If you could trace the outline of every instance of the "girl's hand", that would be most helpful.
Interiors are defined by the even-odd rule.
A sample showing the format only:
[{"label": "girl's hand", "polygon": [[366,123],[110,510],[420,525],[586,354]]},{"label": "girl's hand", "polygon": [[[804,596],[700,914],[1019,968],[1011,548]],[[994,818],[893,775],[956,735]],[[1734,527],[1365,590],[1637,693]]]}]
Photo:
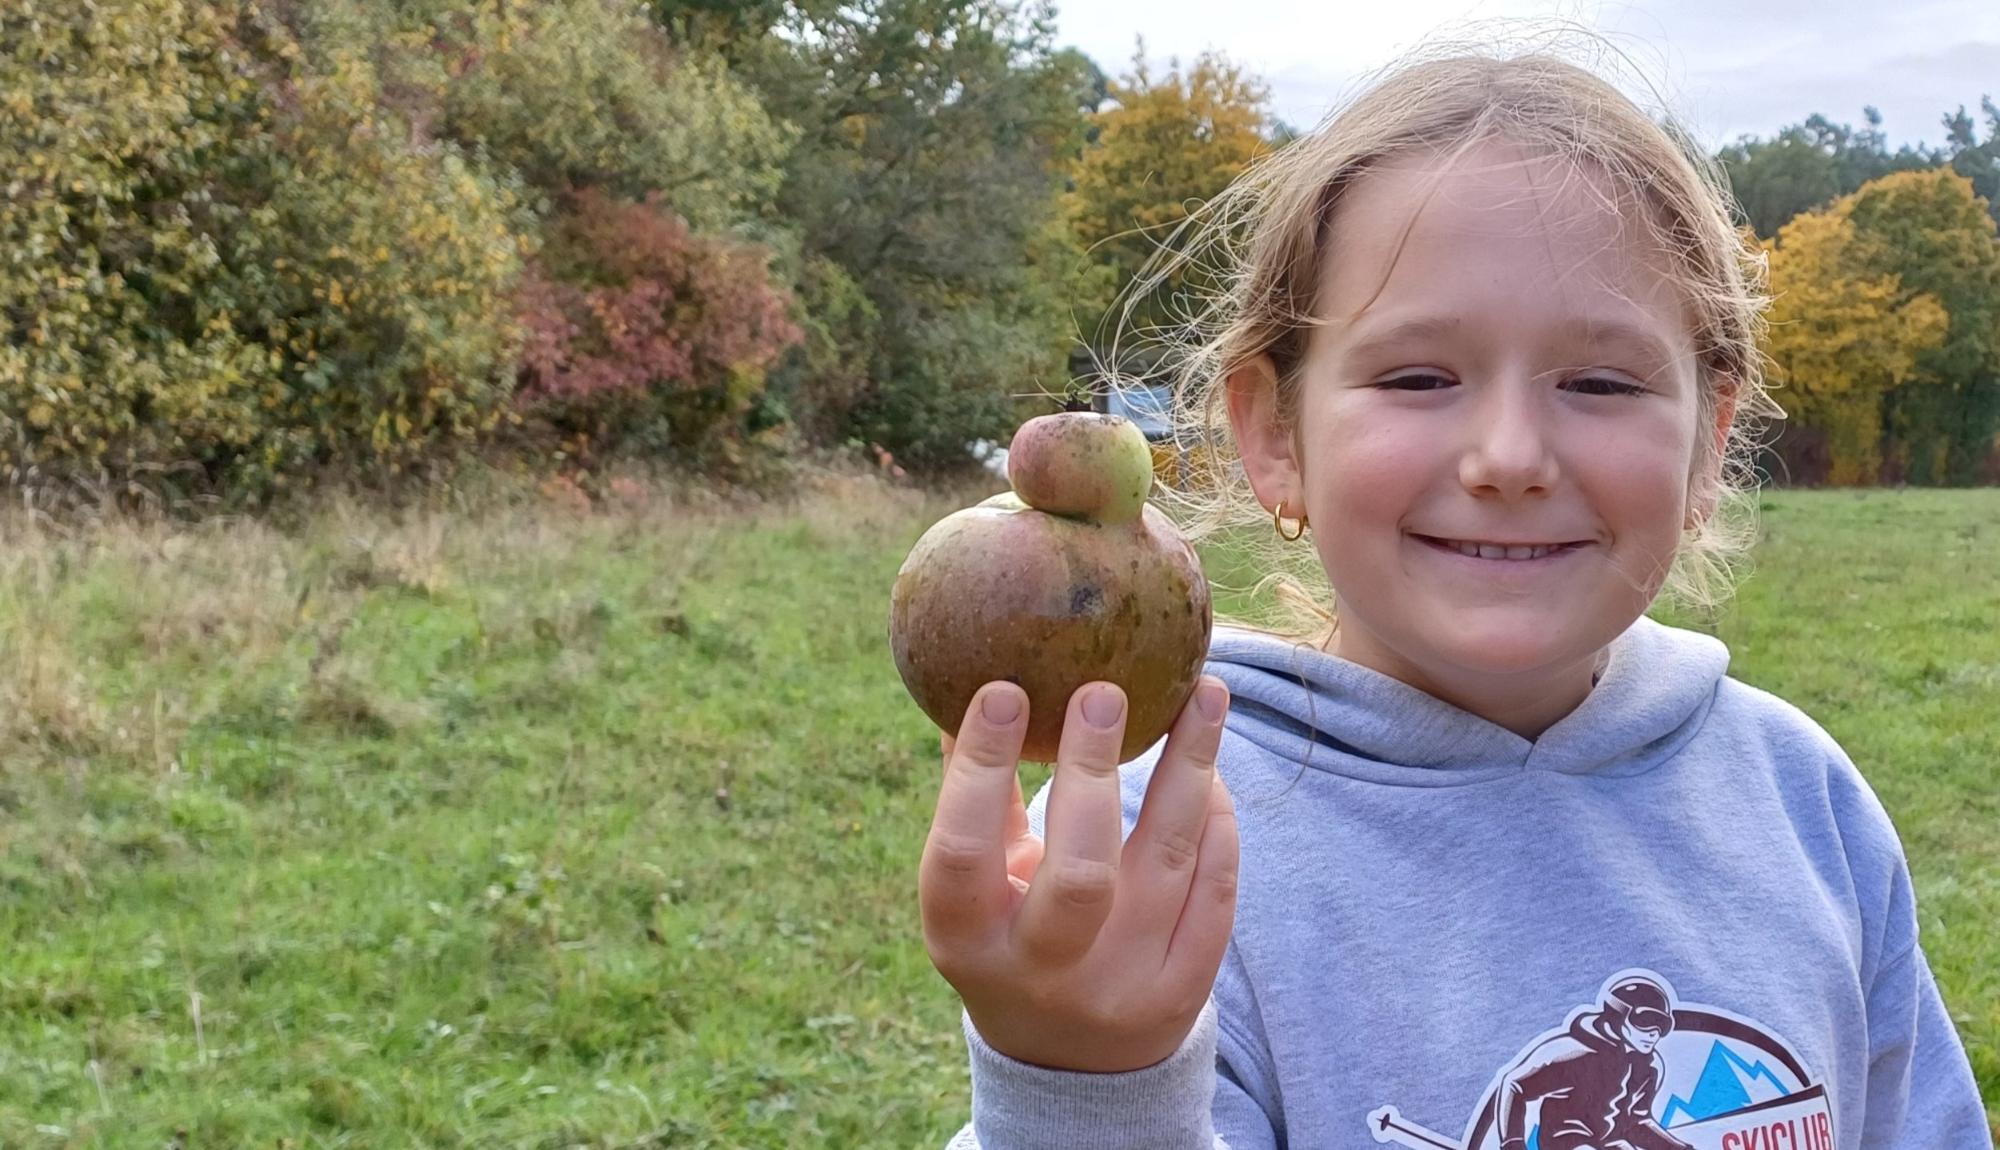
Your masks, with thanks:
[{"label": "girl's hand", "polygon": [[1228,703],[1227,687],[1206,675],[1177,719],[1153,774],[1134,831],[1123,842],[1118,756],[1124,729],[1125,695],[1108,681],[1085,684],[1069,700],[1046,816],[1046,841],[1030,834],[1016,767],[1028,719],[1026,694],[1012,682],[988,682],[973,699],[956,738],[943,737],[946,774],[918,873],[925,945],[936,968],[958,991],[978,1032],[993,1048],[1017,1060],[1058,1069],[1111,1073],[1147,1067],[1170,1057],[1190,1033],[1207,1000],[1232,930],[1238,869],[1238,840],[1231,799],[1214,766]]}]

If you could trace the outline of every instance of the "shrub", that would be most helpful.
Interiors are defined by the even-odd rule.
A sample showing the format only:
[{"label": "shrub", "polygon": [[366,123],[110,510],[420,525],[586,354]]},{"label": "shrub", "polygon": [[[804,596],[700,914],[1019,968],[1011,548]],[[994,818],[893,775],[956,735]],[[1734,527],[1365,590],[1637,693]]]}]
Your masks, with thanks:
[{"label": "shrub", "polygon": [[239,21],[234,5],[141,0],[104,7],[81,0],[51,0],[0,18],[0,220],[0,309],[8,336],[0,346],[0,473],[16,480],[104,472],[126,475],[253,442],[280,379],[256,330],[240,312],[228,236],[255,223],[255,211],[231,185],[231,177],[265,163],[270,145],[252,29]]},{"label": "shrub", "polygon": [[[54,0],[0,22],[0,182],[11,189],[0,209],[0,300],[10,336],[0,351],[0,463],[15,482],[107,475],[116,481],[166,469],[199,471],[198,482],[258,493],[307,464],[399,469],[438,447],[464,441],[505,411],[515,338],[508,308],[521,261],[511,194],[449,146],[426,140],[386,107],[366,39],[316,54],[313,41],[251,6],[221,2]],[[311,19],[338,22],[356,9],[328,0]]]},{"label": "shrub", "polygon": [[696,461],[720,441],[740,438],[775,358],[802,337],[790,317],[791,295],[771,282],[764,250],[738,241],[698,235],[653,197],[644,202],[622,201],[593,190],[576,195],[571,210],[551,221],[535,268],[524,284],[520,304],[527,336],[522,358],[520,401],[525,408],[591,451],[618,446],[662,447],[685,461]]},{"label": "shrub", "polygon": [[510,188],[472,165],[452,145],[412,141],[410,131],[381,108],[380,82],[362,49],[338,49],[325,72],[299,71],[286,90],[288,109],[279,121],[262,226],[243,238],[243,277],[258,326],[285,370],[282,399],[272,405],[255,469],[276,479],[298,463],[398,471],[435,453],[468,443],[506,412],[519,336],[511,306],[522,264],[519,209]]}]

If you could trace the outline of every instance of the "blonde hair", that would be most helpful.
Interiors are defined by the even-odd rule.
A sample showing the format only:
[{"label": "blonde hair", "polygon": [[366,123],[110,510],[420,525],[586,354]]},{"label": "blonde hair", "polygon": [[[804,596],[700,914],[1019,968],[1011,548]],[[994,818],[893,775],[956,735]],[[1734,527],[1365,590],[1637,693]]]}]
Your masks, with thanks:
[{"label": "blonde hair", "polygon": [[[1493,138],[1603,174],[1620,196],[1645,206],[1643,225],[1663,254],[1692,320],[1700,394],[1700,449],[1689,497],[1715,500],[1715,511],[1685,531],[1662,593],[1682,605],[1710,613],[1727,599],[1755,534],[1754,432],[1783,413],[1767,396],[1760,343],[1767,304],[1765,255],[1751,234],[1732,222],[1732,197],[1718,164],[1668,115],[1658,123],[1597,74],[1538,49],[1510,56],[1434,48],[1394,68],[1308,134],[1259,159],[1223,193],[1182,222],[1129,288],[1118,316],[1105,382],[1117,389],[1136,386],[1116,373],[1122,337],[1137,336],[1140,356],[1161,361],[1172,377],[1171,446],[1188,467],[1186,480],[1153,496],[1192,539],[1227,537],[1263,577],[1249,591],[1250,607],[1270,621],[1217,613],[1220,620],[1323,647],[1337,625],[1330,586],[1312,548],[1280,541],[1238,462],[1226,405],[1226,380],[1233,370],[1268,354],[1278,370],[1278,414],[1298,442],[1299,378],[1325,262],[1332,216],[1345,191],[1382,161],[1402,155],[1451,155]],[[1191,289],[1199,306],[1177,326],[1125,331],[1139,302],[1180,276],[1215,286]],[[1735,413],[1719,459],[1709,429],[1726,392],[1735,395]]]}]

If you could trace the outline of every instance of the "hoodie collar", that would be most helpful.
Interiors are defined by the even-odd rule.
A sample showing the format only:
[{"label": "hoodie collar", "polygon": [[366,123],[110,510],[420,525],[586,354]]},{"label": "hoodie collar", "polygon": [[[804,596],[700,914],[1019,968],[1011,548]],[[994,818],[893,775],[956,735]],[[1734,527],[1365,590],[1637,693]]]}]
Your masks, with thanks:
[{"label": "hoodie collar", "polygon": [[1697,733],[1729,664],[1727,646],[1713,637],[1664,625],[1643,615],[1614,641],[1601,678],[1581,704],[1533,741],[1380,672],[1274,636],[1226,625],[1216,627],[1206,669],[1226,681],[1232,693],[1232,729],[1278,756],[1338,774],[1395,785],[1455,785],[1533,769],[1575,774],[1629,775],[1651,769]]}]

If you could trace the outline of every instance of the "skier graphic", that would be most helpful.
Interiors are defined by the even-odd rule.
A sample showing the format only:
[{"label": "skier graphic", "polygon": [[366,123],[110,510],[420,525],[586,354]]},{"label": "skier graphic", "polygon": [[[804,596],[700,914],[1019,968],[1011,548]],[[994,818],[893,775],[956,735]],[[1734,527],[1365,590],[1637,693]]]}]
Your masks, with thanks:
[{"label": "skier graphic", "polygon": [[1653,1104],[1665,1070],[1655,1046],[1673,1029],[1673,1006],[1667,991],[1648,977],[1632,976],[1609,989],[1596,1012],[1576,1017],[1567,1033],[1534,1046],[1503,1078],[1497,1098],[1501,1150],[1527,1150],[1529,1103],[1540,1101],[1540,1150],[1690,1150],[1690,1144],[1664,1130],[1653,1117]]},{"label": "skier graphic", "polygon": [[1632,966],[1607,978],[1594,998],[1573,1009],[1565,1023],[1542,1033],[1492,1078],[1458,1139],[1428,1128],[1389,1105],[1366,1116],[1373,1140],[1421,1150],[1726,1150],[1783,1145],[1793,1150],[1833,1150],[1832,1115],[1826,1095],[1793,1049],[1754,1020],[1719,1007],[1680,1000],[1664,976]]}]

